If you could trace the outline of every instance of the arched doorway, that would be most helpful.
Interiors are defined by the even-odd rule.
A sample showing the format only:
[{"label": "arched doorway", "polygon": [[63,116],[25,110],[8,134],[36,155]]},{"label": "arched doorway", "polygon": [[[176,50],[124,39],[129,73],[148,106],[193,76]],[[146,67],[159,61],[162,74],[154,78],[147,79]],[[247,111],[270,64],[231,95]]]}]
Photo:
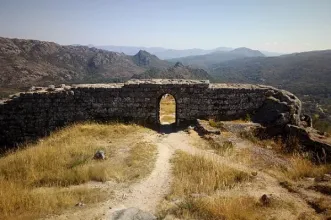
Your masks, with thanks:
[{"label": "arched doorway", "polygon": [[159,100],[159,121],[161,125],[165,125],[174,124],[176,123],[176,101],[174,97],[170,94],[163,94]]}]

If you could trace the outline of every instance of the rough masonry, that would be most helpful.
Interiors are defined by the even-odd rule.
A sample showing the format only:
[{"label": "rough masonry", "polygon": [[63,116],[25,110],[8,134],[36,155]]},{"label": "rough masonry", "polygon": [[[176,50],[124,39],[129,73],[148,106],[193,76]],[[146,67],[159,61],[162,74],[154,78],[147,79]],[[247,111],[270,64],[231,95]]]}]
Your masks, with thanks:
[{"label": "rough masonry", "polygon": [[212,84],[207,81],[181,80],[131,80],[125,83],[101,84],[84,84],[68,86],[62,85],[58,87],[51,86],[47,88],[36,87],[27,92],[14,95],[9,99],[0,102],[0,146],[9,146],[31,140],[47,135],[55,129],[77,121],[98,120],[104,121],[119,119],[159,124],[159,104],[161,97],[165,94],[172,94],[176,101],[176,124],[181,125],[196,119],[207,119],[212,118],[224,120],[235,119],[250,114],[253,120],[268,126],[284,126],[288,124],[299,125],[301,109],[301,101],[291,93],[268,86],[241,84]]}]

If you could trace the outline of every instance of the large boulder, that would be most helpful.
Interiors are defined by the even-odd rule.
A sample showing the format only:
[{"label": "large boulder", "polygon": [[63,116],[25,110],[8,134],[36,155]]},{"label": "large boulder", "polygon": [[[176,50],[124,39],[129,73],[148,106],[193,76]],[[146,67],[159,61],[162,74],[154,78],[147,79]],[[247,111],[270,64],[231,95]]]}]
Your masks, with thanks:
[{"label": "large boulder", "polygon": [[292,94],[284,90],[273,89],[266,92],[267,97],[264,102],[260,109],[259,108],[253,117],[253,121],[268,126],[276,126],[283,127],[288,124],[299,125],[300,122],[301,108],[302,105],[300,100]]}]

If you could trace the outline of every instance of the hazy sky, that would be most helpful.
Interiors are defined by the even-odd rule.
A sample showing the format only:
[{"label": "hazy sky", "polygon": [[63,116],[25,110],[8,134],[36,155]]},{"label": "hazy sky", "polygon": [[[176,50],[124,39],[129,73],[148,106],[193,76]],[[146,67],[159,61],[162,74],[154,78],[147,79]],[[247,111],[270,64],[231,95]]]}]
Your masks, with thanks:
[{"label": "hazy sky", "polygon": [[331,49],[331,0],[194,0],[0,0],[0,36],[14,38],[25,38],[52,41],[62,44],[81,44],[135,46],[154,46],[178,49],[195,48],[203,48],[208,49],[221,46],[236,47],[246,46],[255,49],[279,52],[289,52],[322,49]]}]

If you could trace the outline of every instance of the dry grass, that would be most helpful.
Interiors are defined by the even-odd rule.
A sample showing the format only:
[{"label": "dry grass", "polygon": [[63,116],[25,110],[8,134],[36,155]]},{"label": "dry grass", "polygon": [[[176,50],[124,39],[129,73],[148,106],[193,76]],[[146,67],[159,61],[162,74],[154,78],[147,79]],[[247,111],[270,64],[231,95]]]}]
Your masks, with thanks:
[{"label": "dry grass", "polygon": [[160,102],[160,119],[161,123],[165,123],[163,122],[169,123],[173,123],[175,122],[176,106],[175,100],[173,96],[170,95],[166,97],[161,99]]},{"label": "dry grass", "polygon": [[287,170],[282,170],[282,172],[285,176],[285,177],[289,178],[293,180],[298,180],[307,177],[317,177],[321,176],[326,173],[330,173],[331,171],[331,165],[321,165],[315,164],[308,158],[300,154],[293,154],[290,158],[291,166],[286,169]]},{"label": "dry grass", "polygon": [[172,196],[188,196],[194,193],[202,193],[209,194],[221,189],[231,188],[237,184],[241,182],[245,181],[249,179],[249,175],[247,173],[239,171],[219,163],[215,160],[203,157],[204,156],[193,156],[181,151],[177,151],[172,161],[174,165],[173,171],[174,179]]},{"label": "dry grass", "polygon": [[[173,160],[173,173],[174,177],[172,187],[172,193],[167,196],[167,200],[162,203],[160,208],[159,215],[160,218],[170,214],[182,219],[261,219],[262,214],[256,209],[259,205],[255,198],[249,197],[233,198],[214,196],[220,190],[230,189],[239,184],[250,179],[248,174],[218,163],[216,160],[197,155],[190,155],[181,151],[177,151]],[[175,204],[170,201],[177,201],[181,201]]]},{"label": "dry grass", "polygon": [[[153,163],[155,160],[156,146],[145,142],[133,142],[140,138],[135,138],[144,128],[134,125],[112,124],[108,125],[104,124],[86,123],[84,124],[74,125],[54,133],[49,137],[42,140],[35,144],[28,145],[24,149],[13,152],[0,158],[0,216],[4,216],[9,219],[12,216],[16,217],[24,214],[34,216],[54,212],[61,208],[69,207],[82,200],[85,202],[99,201],[102,197],[97,189],[92,190],[87,188],[75,187],[63,188],[72,185],[81,184],[92,180],[97,181],[115,180],[116,181],[130,181],[146,175],[153,167]],[[100,161],[93,160],[94,153],[100,149],[105,151],[107,156],[106,160]],[[121,143],[126,137],[133,139],[126,144]]]}]

